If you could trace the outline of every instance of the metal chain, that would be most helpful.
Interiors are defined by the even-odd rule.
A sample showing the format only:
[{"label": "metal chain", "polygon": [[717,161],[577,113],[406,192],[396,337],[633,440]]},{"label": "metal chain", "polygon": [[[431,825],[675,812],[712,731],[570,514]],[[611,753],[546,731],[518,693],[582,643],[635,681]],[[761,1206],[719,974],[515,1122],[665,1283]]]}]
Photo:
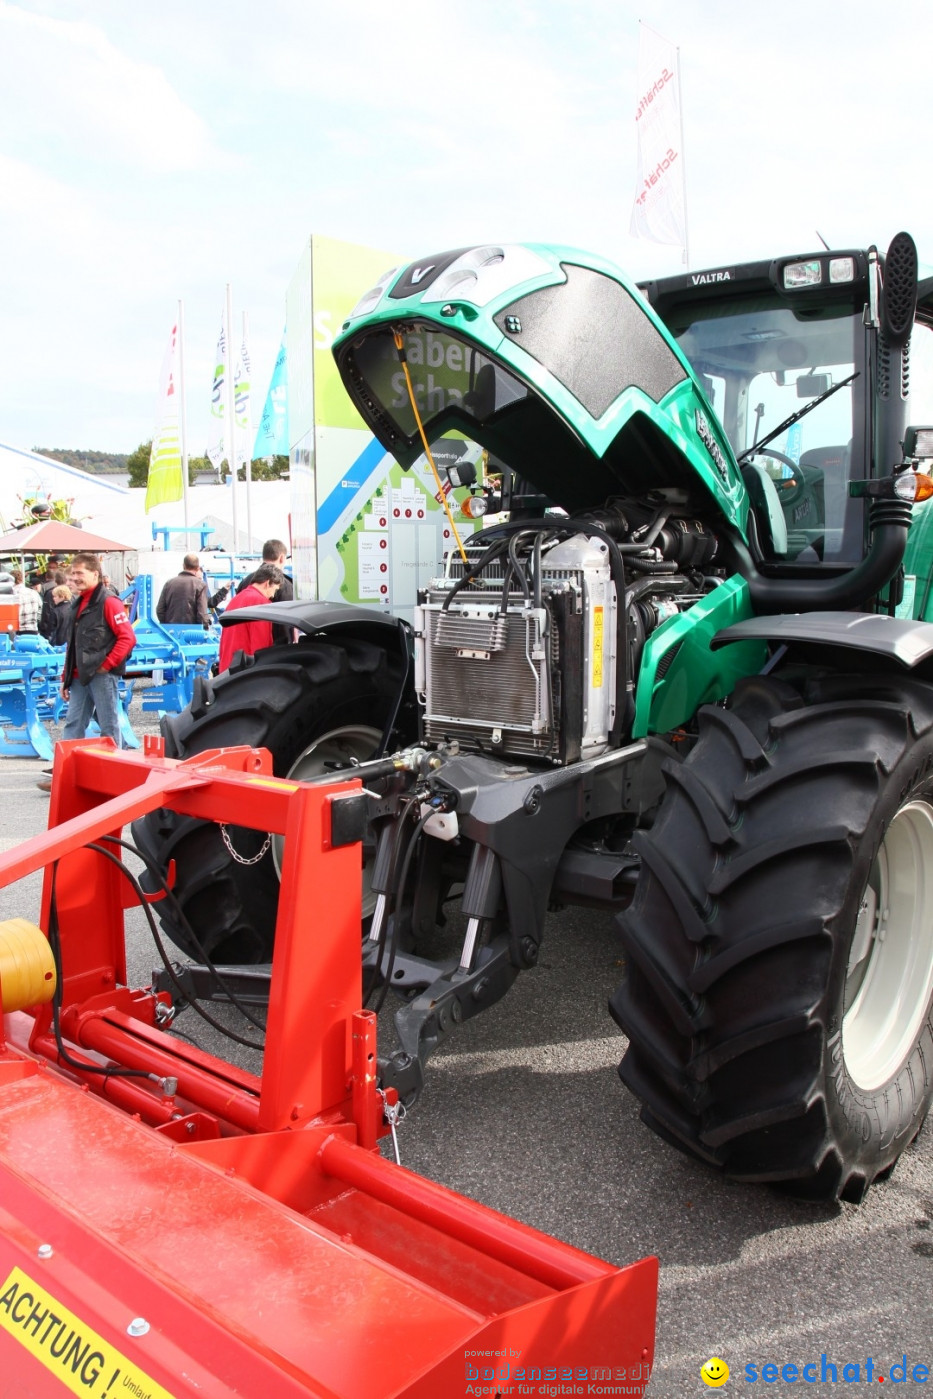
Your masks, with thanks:
[{"label": "metal chain", "polygon": [[252,857],[247,858],[238,853],[233,846],[225,824],[220,823],[220,830],[225,847],[235,862],[243,866],[251,866],[257,864],[264,856],[270,848],[272,839],[271,832],[266,838],[258,853]]}]

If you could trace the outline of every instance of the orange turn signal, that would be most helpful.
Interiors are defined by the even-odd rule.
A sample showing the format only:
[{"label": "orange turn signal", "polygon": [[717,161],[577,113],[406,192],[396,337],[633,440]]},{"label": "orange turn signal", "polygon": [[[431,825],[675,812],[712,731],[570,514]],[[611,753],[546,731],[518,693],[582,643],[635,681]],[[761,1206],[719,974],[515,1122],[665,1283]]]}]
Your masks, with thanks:
[{"label": "orange turn signal", "polygon": [[466,497],[462,502],[460,508],[462,514],[468,518],[475,519],[480,518],[486,514],[487,504],[486,498],[482,495]]}]

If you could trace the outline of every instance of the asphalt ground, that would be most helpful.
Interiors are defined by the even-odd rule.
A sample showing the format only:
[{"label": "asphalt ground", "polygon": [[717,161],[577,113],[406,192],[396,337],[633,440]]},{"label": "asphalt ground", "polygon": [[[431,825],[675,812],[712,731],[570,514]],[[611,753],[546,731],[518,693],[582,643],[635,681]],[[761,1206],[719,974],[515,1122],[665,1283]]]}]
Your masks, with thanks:
[{"label": "asphalt ground", "polygon": [[[639,1122],[637,1101],[622,1087],[615,1070],[626,1043],[606,1013],[607,1000],[624,971],[610,918],[572,909],[550,916],[540,964],[522,975],[504,1000],[460,1029],[431,1062],[424,1097],[398,1130],[402,1164],[619,1266],[653,1252],[661,1261],[657,1351],[649,1399],[679,1399],[708,1393],[699,1368],[712,1354],[724,1358],[732,1373],[722,1393],[877,1394],[880,1375],[900,1393],[933,1393],[933,1125],[928,1124],[887,1181],[873,1188],[861,1206],[804,1204],[769,1188],[743,1186],[723,1179],[669,1147]],[[0,847],[7,849],[46,827],[49,800],[35,785],[44,764],[36,759],[0,757]],[[126,917],[130,982],[147,985],[158,959],[141,913]],[[261,1059],[199,1024],[190,1008],[179,1018],[178,1029],[213,1051],[257,1071]],[[0,917],[38,918],[40,877],[0,891]],[[238,1009],[212,1006],[212,1012],[241,1033],[253,1033]],[[137,734],[157,731],[156,715],[142,713],[137,696],[131,714]],[[930,1367],[929,1381],[911,1378],[917,1364]],[[866,1379],[869,1356],[875,1379]]]}]

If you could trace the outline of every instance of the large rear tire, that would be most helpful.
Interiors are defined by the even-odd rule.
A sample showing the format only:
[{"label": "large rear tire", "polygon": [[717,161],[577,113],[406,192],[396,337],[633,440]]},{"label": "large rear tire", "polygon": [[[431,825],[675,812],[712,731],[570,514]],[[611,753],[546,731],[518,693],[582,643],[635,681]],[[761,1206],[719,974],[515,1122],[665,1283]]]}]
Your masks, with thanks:
[{"label": "large rear tire", "polygon": [[[329,761],[365,760],[375,752],[396,703],[403,670],[397,657],[366,641],[348,640],[340,643],[303,641],[292,647],[274,647],[235,661],[230,670],[199,687],[188,711],[162,722],[168,756],[186,758],[212,748],[243,744],[270,749],[275,774],[305,779],[321,774]],[[231,853],[218,826],[160,810],[134,824],[133,835],[141,850],[163,870],[176,861],[175,898],[197,941],[171,905],[161,900],[155,906],[167,936],[188,955],[200,961],[205,952],[218,963],[246,964],[271,961],[278,897],[281,842],[279,837],[255,864],[240,863],[259,854],[266,833],[230,825],[226,832],[235,854]]]},{"label": "large rear tire", "polygon": [[684,764],[668,766],[668,787],[653,828],[635,838],[644,863],[632,904],[618,919],[628,971],[609,1008],[630,1041],[619,1074],[643,1103],[643,1119],[665,1139],[736,1178],[777,1182],[811,1198],[859,1200],[872,1181],[889,1170],[920,1129],[933,1096],[933,689],[912,679],[826,675],[798,679],[756,678],[740,683],[728,707],[702,709],[698,742]]}]

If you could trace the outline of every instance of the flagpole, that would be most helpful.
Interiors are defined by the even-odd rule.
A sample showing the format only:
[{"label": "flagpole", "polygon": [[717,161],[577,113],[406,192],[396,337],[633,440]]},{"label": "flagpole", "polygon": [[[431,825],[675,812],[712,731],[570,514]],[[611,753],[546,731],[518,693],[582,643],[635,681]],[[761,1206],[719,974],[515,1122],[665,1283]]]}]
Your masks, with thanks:
[{"label": "flagpole", "polygon": [[225,349],[225,371],[227,392],[226,425],[225,433],[228,465],[231,471],[233,550],[235,556],[239,551],[239,540],[237,510],[237,468],[235,444],[234,378],[232,288],[230,282],[226,286],[226,326]]},{"label": "flagpole", "polygon": [[[252,389],[252,374],[251,365],[247,371],[250,377],[250,395],[247,399],[246,420],[245,468],[246,486],[246,504],[247,536],[248,548],[252,549],[251,502],[251,460],[252,452],[250,411],[249,407]],[[242,315],[243,324],[242,335],[242,346],[248,350],[248,314],[244,311]],[[244,369],[248,369],[244,363]]]},{"label": "flagpole", "polygon": [[183,521],[186,532],[189,525],[189,480],[187,436],[185,378],[184,355],[184,311],[183,300],[179,299],[178,304],[179,366],[179,393],[183,502]]}]

